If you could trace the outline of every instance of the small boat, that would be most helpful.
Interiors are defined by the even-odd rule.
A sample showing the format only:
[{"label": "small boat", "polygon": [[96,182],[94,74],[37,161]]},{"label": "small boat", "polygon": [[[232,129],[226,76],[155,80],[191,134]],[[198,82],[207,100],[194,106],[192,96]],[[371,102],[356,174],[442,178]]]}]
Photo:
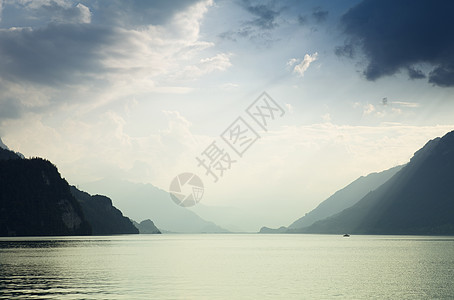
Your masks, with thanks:
[{"label": "small boat", "polygon": [[350,237],[350,235],[348,234],[344,234],[343,237]]}]

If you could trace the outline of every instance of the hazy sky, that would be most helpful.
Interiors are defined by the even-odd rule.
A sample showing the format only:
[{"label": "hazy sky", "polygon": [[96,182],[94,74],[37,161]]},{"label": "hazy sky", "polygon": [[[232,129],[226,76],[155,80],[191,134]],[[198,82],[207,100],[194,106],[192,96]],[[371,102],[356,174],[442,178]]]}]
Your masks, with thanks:
[{"label": "hazy sky", "polygon": [[[70,183],[78,185],[108,177],[152,184],[167,190],[173,177],[182,172],[196,172],[206,185],[203,204],[239,207],[245,210],[256,210],[268,216],[263,225],[272,226],[288,225],[334,192],[360,176],[405,163],[427,141],[454,129],[454,1],[385,0],[341,1],[138,1],[0,0],[0,136],[9,147],[28,156],[41,156],[51,160]],[[240,115],[262,136],[240,157],[219,137]],[[244,111],[265,90],[285,111],[285,115],[269,123],[268,131],[260,131]],[[214,141],[236,161],[215,184],[195,159]]]}]

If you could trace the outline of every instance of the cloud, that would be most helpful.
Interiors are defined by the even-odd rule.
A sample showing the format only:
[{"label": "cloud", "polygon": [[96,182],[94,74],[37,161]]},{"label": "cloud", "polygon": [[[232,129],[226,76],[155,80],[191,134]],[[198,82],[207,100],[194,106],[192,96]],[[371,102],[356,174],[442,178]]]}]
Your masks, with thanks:
[{"label": "cloud", "polygon": [[272,29],[278,26],[275,20],[278,15],[279,17],[279,11],[274,10],[272,6],[261,3],[257,4],[253,4],[249,1],[244,1],[243,4],[247,11],[257,17],[257,18],[249,22],[249,24],[256,26],[262,29]]},{"label": "cloud", "polygon": [[105,72],[106,68],[101,63],[105,53],[101,48],[111,45],[123,36],[111,28],[92,26],[85,24],[50,24],[46,27],[36,29],[24,28],[0,29],[0,77],[15,82],[25,81],[48,85],[53,85],[64,82],[69,83],[83,79],[100,72]]},{"label": "cloud", "polygon": [[[119,0],[97,0],[91,5],[97,8],[97,22],[104,24],[111,24],[116,26],[120,26],[124,28],[137,28],[146,25],[164,25],[177,14],[190,8],[200,2],[200,0],[175,0],[171,1],[163,0],[155,0],[151,1],[141,0],[131,0],[127,1]],[[94,1],[87,1],[88,4]]]},{"label": "cloud", "polygon": [[312,14],[312,16],[318,24],[319,23],[323,23],[327,19],[329,12],[325,10],[323,10],[319,7],[315,8]]},{"label": "cloud", "polygon": [[326,123],[330,123],[332,120],[331,115],[329,113],[325,113],[327,114],[322,115],[322,120]]},{"label": "cloud", "polygon": [[356,102],[351,104],[354,109],[361,109],[363,117],[371,118],[388,119],[388,121],[390,117],[395,117],[399,115],[406,114],[410,114],[414,113],[414,110],[421,107],[420,103],[407,101],[389,101],[387,97],[384,97],[380,102],[376,104],[368,103],[364,103]]},{"label": "cloud", "polygon": [[420,107],[420,104],[418,103],[413,102],[399,101],[393,101],[389,103],[404,107],[411,108],[416,108]]},{"label": "cloud", "polygon": [[354,58],[356,51],[355,53],[355,49],[353,45],[348,43],[341,46],[336,46],[334,51],[337,56],[342,56],[350,58]]},{"label": "cloud", "polygon": [[243,0],[240,4],[241,8],[249,13],[248,15],[253,15],[255,19],[243,21],[239,28],[226,31],[219,34],[219,38],[230,40],[235,42],[239,39],[247,39],[255,43],[268,45],[273,42],[273,38],[271,32],[279,26],[277,19],[281,13],[279,8],[275,8],[275,2],[269,2],[267,3],[247,0]]},{"label": "cloud", "polygon": [[308,17],[304,15],[298,15],[298,21],[299,25],[306,25],[308,22]]},{"label": "cloud", "polygon": [[80,3],[68,0],[48,0],[32,1],[28,0],[16,1],[8,1],[3,1],[4,12],[1,21],[1,26],[5,28],[14,27],[31,27],[44,24],[49,22],[58,23],[90,23],[92,15],[89,6]]},{"label": "cloud", "polygon": [[374,105],[369,103],[364,106],[363,114],[365,115],[369,115],[376,111],[376,110]]},{"label": "cloud", "polygon": [[85,23],[92,22],[109,26],[117,26],[129,29],[136,29],[143,26],[152,25],[165,25],[176,14],[200,2],[200,0],[176,0],[172,1],[160,0],[149,1],[139,0],[131,0],[127,1],[115,0],[83,0],[79,1],[69,0],[26,0],[16,1],[6,0],[4,5],[5,9],[4,17],[2,21],[4,27],[31,26],[41,25],[49,21],[67,23]]},{"label": "cloud", "polygon": [[[299,25],[304,26],[309,25],[311,20],[313,20],[312,24],[313,23],[318,24],[324,23],[327,19],[330,11],[324,10],[320,7],[316,7],[312,9],[312,13],[310,15],[304,14],[298,14],[297,20]],[[313,25],[312,30],[316,30],[316,29],[315,25],[314,27]]]},{"label": "cloud", "polygon": [[2,21],[2,17],[3,5],[3,0],[0,0],[0,23]]},{"label": "cloud", "polygon": [[[306,54],[301,62],[294,67],[293,72],[298,74],[301,78],[309,67],[311,63],[317,60],[318,54],[316,51],[314,54],[310,55],[311,54]],[[292,59],[286,64],[290,64],[289,63],[293,65],[296,61],[293,59]]]},{"label": "cloud", "polygon": [[[9,107],[11,117],[17,117],[24,111],[40,113],[53,110],[62,105],[83,104],[92,109],[131,95],[139,95],[151,92],[188,92],[187,84],[210,72],[226,70],[231,64],[228,53],[203,53],[214,44],[200,39],[200,24],[212,1],[200,1],[190,6],[186,3],[177,2],[172,6],[161,1],[153,2],[144,1],[143,5],[147,5],[148,9],[162,12],[166,17],[161,16],[162,25],[150,25],[151,20],[143,21],[143,26],[133,27],[127,21],[100,24],[99,20],[105,8],[99,6],[103,1],[88,2],[84,4],[65,1],[24,1],[7,4],[8,16],[21,14],[15,21],[16,27],[0,28],[0,83],[2,90],[0,97],[0,105]],[[22,21],[28,18],[32,19],[37,10],[43,12],[40,21],[33,26],[20,26]],[[128,5],[129,10],[138,9],[140,3],[132,1]],[[108,1],[107,6],[117,5],[126,5],[126,2]],[[0,116],[0,122],[7,117],[3,112]],[[14,107],[7,103],[15,101]],[[130,25],[123,27],[119,25],[126,23]]]},{"label": "cloud", "polygon": [[[91,23],[91,14],[90,9],[86,6],[80,3],[74,6],[69,3],[65,1],[50,1],[41,3],[41,5],[32,10],[34,16],[48,19],[52,22],[67,23]],[[30,7],[33,2],[30,2],[29,5]]]},{"label": "cloud", "polygon": [[412,67],[408,67],[407,69],[409,78],[412,79],[421,79],[426,78],[426,75],[420,70],[416,69]]},{"label": "cloud", "polygon": [[372,81],[385,76],[390,76],[402,70],[407,70],[410,79],[419,79],[427,77],[423,71],[415,69],[415,65],[423,63],[434,68],[428,74],[428,82],[441,87],[449,87],[454,86],[454,24],[452,20],[452,12],[454,8],[454,1],[406,0],[402,1],[382,0],[363,0],[342,16],[341,23],[345,33],[348,37],[344,45],[336,48],[335,52],[339,55],[353,56],[353,48],[360,48],[367,59],[367,65],[363,73],[367,79]]},{"label": "cloud", "polygon": [[295,58],[293,58],[289,60],[286,64],[287,66],[292,67],[297,63],[299,62],[299,59]]},{"label": "cloud", "polygon": [[0,108],[1,106],[0,113],[0,120],[5,119],[12,119],[20,117],[22,114],[22,109],[20,105],[14,99],[10,98],[2,98],[4,99],[0,99]]},{"label": "cloud", "polygon": [[223,90],[228,91],[232,91],[240,87],[240,85],[236,83],[228,82],[226,83],[224,83],[220,85],[220,88]]},{"label": "cloud", "polygon": [[[22,120],[8,119],[5,123],[4,142],[17,151],[22,150],[26,156],[37,156],[46,157],[58,165],[62,174],[72,182],[77,183],[95,180],[108,176],[120,176],[140,182],[150,182],[167,185],[171,177],[183,170],[187,170],[191,166],[196,168],[195,157],[199,141],[191,132],[191,123],[177,111],[159,111],[155,115],[164,117],[164,122],[141,135],[131,134],[128,130],[132,120],[121,112],[109,110],[98,114],[94,120],[82,118],[74,114],[69,118],[61,120],[57,128],[53,128],[49,122],[36,115],[29,114]],[[138,172],[130,172],[138,162],[145,167]]]},{"label": "cloud", "polygon": [[433,70],[429,73],[429,82],[435,85],[437,85],[443,87],[453,87],[454,85],[454,59],[450,59],[449,63],[447,60],[446,65],[440,65],[438,66]]}]

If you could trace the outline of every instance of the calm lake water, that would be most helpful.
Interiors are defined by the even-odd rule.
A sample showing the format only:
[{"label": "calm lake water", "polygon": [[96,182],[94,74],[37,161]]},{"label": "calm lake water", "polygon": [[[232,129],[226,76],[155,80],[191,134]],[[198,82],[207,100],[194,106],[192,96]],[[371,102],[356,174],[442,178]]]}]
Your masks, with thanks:
[{"label": "calm lake water", "polygon": [[403,299],[434,298],[454,299],[454,237],[384,236],[353,236],[347,239],[336,235],[288,235],[227,234],[223,235],[139,235],[99,237],[0,238],[0,299],[22,298],[89,299],[258,299],[369,298]]}]

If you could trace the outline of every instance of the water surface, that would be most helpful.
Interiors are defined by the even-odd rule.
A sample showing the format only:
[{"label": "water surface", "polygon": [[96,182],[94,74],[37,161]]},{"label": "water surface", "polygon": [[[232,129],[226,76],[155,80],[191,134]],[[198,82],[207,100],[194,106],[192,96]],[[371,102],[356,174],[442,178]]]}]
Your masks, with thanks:
[{"label": "water surface", "polygon": [[422,298],[454,298],[454,237],[388,236],[354,236],[347,238],[335,235],[288,235],[228,234],[206,235],[134,235],[99,237],[66,237],[0,238],[0,299],[20,298],[71,299],[255,299],[373,298],[413,299]]}]

